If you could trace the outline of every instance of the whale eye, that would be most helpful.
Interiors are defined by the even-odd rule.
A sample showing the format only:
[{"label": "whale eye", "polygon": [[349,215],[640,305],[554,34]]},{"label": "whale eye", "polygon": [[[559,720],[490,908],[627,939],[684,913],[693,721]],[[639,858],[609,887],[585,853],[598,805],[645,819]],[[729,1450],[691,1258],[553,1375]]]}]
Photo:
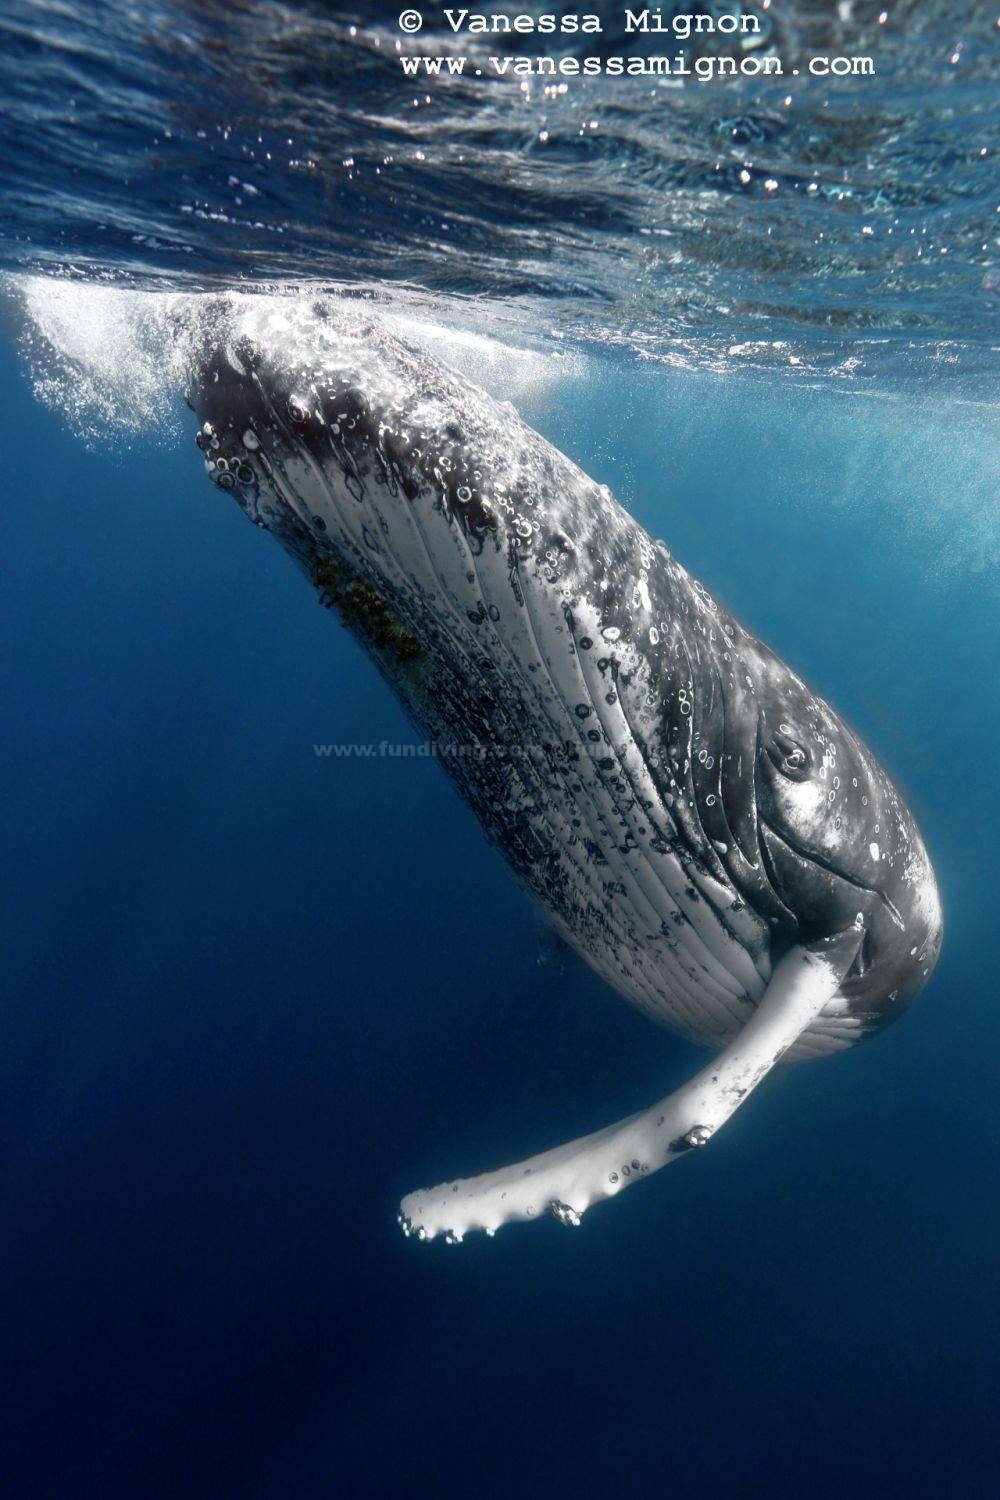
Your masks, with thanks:
[{"label": "whale eye", "polygon": [[812,757],[808,748],[797,736],[794,730],[789,725],[782,723],[770,736],[765,746],[766,752],[771,762],[782,775],[793,781],[803,781],[809,777],[812,767]]}]

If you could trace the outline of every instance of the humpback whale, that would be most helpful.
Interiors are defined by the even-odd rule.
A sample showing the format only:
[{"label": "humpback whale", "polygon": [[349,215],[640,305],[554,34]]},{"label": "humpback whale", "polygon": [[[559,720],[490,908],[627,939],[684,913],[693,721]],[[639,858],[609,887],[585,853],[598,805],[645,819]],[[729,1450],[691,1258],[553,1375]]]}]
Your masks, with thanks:
[{"label": "humpback whale", "polygon": [[713,1049],[715,1056],[687,1085],[632,1117],[516,1165],[409,1194],[398,1215],[407,1235],[448,1240],[549,1214],[574,1225],[587,1208],[706,1143],[778,1061],[842,1050],[896,1018],[924,983],[939,954],[943,921],[933,871],[912,814],[875,757],[827,704],[729,612],[603,488],[502,404],[387,328],[368,303],[337,298],[232,297],[219,297],[192,365],[187,396],[208,477],[292,555],[326,606],[358,637],[426,737],[467,750],[441,758],[484,829],[564,939],[624,998]]}]

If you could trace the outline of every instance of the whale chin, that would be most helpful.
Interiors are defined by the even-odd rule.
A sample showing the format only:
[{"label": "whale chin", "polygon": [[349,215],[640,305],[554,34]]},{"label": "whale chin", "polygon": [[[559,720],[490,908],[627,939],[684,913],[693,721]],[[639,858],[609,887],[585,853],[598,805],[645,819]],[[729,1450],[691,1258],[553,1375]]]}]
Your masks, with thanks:
[{"label": "whale chin", "polygon": [[706,1142],[778,1060],[840,1050],[891,1019],[926,979],[940,948],[941,918],[932,871],[913,819],[884,770],[835,712],[728,612],[592,480],[516,415],[427,354],[393,335],[366,306],[329,299],[240,298],[216,301],[190,375],[189,403],[198,417],[197,440],[209,478],[294,557],[321,600],[363,644],[426,738],[461,749],[441,759],[493,842],[566,940],[617,991],[653,1017],[723,1051],[691,1084],[633,1119],[503,1172],[410,1196],[402,1208],[403,1229],[424,1239],[551,1213],[572,1225],[591,1204]]}]

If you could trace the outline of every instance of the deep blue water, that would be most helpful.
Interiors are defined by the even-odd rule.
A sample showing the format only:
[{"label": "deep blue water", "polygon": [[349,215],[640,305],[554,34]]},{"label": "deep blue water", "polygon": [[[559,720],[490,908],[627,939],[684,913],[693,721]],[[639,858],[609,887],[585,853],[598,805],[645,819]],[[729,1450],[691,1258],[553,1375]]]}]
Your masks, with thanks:
[{"label": "deep blue water", "polygon": [[[0,444],[4,468],[0,681],[4,853],[0,866],[0,1496],[362,1500],[393,1496],[766,1497],[997,1494],[1000,1331],[996,972],[998,481],[993,17],[972,3],[829,6],[775,3],[769,45],[790,63],[812,48],[881,49],[879,79],[793,90],[760,84],[653,93],[579,83],[558,94],[443,82],[411,109],[391,59],[396,7],[311,4],[0,0]],[[121,311],[133,293],[281,283],[369,291],[579,462],[858,728],[907,793],[935,863],[945,909],[944,954],[925,991],[897,1026],[843,1055],[778,1071],[707,1149],[566,1228],[549,1221],[450,1247],[403,1240],[394,1213],[406,1190],[530,1153],[630,1113],[689,1078],[705,1055],[635,1014],[552,939],[431,759],[319,759],[315,744],[415,740],[389,691],[277,547],[206,481],[156,322]]]},{"label": "deep blue water", "polygon": [[628,498],[645,521],[854,720],[907,786],[936,862],[948,917],[944,956],[926,992],[900,1024],[860,1050],[775,1076],[706,1153],[589,1215],[578,1233],[547,1223],[450,1248],[404,1242],[392,1221],[397,1197],[414,1184],[528,1151],[634,1108],[687,1076],[699,1054],[634,1015],[573,960],[552,961],[539,924],[436,766],[427,761],[316,761],[314,742],[413,738],[387,691],[274,546],[204,482],[186,449],[88,453],[41,407],[6,351],[2,371],[7,501],[3,606],[6,1000],[2,1056],[4,1463],[18,1493],[161,1495],[605,1494],[993,1493],[996,1452],[996,995],[991,873],[996,839],[995,595],[980,562],[989,504],[989,432],[978,410],[909,406],[605,365],[525,401],[528,416]]}]

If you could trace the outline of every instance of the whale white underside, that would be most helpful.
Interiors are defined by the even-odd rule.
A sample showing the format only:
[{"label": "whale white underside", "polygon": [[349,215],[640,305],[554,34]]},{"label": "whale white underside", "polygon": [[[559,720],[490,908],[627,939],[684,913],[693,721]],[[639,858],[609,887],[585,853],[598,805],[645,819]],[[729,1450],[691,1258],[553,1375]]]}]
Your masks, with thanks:
[{"label": "whale white underside", "polygon": [[[247,509],[280,534],[286,507],[323,547],[331,547],[384,595],[394,614],[434,656],[439,670],[454,682],[457,700],[479,680],[497,699],[525,707],[518,720],[519,752],[509,771],[508,794],[540,843],[558,859],[563,897],[557,905],[536,889],[558,931],[605,980],[654,1018],[716,1048],[732,1039],[752,1015],[772,976],[767,925],[728,888],[697,861],[682,861],[674,849],[653,850],[643,804],[654,806],[658,828],[678,829],[651,778],[619,697],[611,704],[593,653],[578,652],[556,597],[526,568],[512,587],[507,556],[489,541],[478,551],[455,520],[443,525],[440,502],[427,486],[412,500],[390,500],[376,475],[362,472],[348,494],[290,429],[286,415],[272,408],[274,422],[289,438],[264,452],[253,433],[254,458],[264,463],[269,477]],[[792,1059],[823,1055],[852,1045],[863,1031],[842,997],[835,993],[785,1054]],[[544,742],[576,745],[580,753],[575,772],[553,776]],[[598,618],[584,598],[574,607],[579,631],[598,634]],[[599,773],[597,761],[611,755],[619,765],[615,777]],[[445,721],[454,738],[471,740],[467,726]],[[592,709],[586,721],[580,718],[580,704]],[[313,413],[321,406],[302,391]],[[614,789],[620,775],[629,795]],[[587,737],[596,725],[600,741]]]}]

